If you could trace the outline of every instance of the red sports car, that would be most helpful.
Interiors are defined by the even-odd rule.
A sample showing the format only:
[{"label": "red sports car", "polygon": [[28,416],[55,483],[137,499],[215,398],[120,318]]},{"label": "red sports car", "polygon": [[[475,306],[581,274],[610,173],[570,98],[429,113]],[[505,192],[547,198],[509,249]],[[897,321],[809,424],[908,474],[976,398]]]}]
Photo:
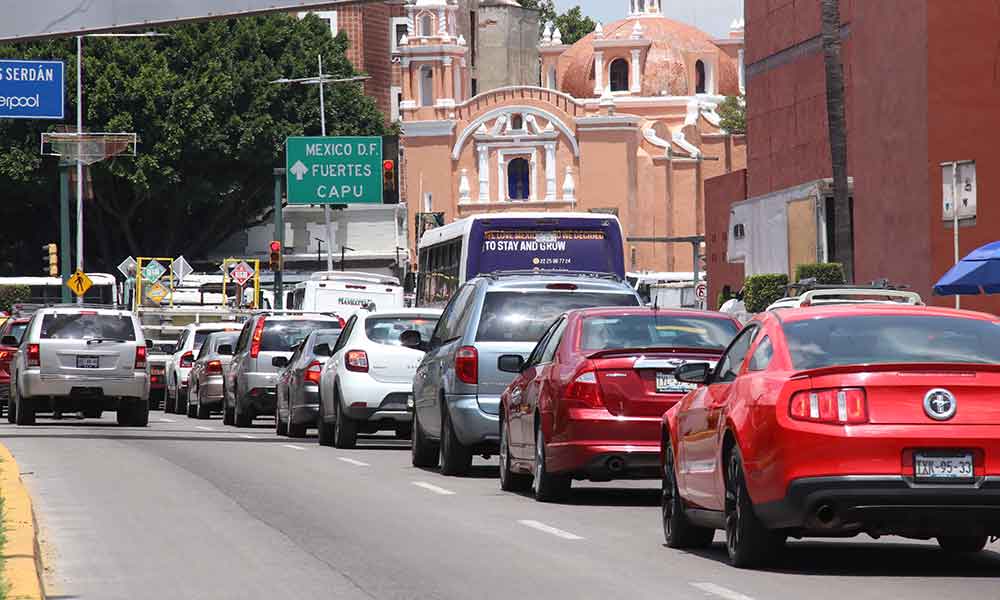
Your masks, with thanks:
[{"label": "red sports car", "polygon": [[679,381],[707,385],[697,388],[665,415],[663,423],[663,527],[668,547],[693,547],[710,545],[716,529],[725,529],[730,563],[743,568],[762,565],[774,556],[788,537],[842,537],[865,533],[875,537],[891,534],[924,539],[935,537],[945,551],[976,552],[984,548],[989,536],[1000,535],[1000,318],[980,313],[902,305],[839,305],[768,312],[751,321],[730,345],[714,370],[709,364],[688,363],[674,374]]},{"label": "red sports car", "polygon": [[499,369],[519,374],[501,397],[500,436],[501,488],[508,491],[522,490],[531,485],[537,500],[548,501],[562,499],[569,491],[573,478],[606,481],[615,478],[659,478],[659,430],[663,413],[693,387],[673,379],[674,369],[688,361],[715,361],[739,330],[739,323],[727,316],[711,312],[620,307],[577,310],[564,314],[551,326],[526,361],[516,354],[499,358]]}]

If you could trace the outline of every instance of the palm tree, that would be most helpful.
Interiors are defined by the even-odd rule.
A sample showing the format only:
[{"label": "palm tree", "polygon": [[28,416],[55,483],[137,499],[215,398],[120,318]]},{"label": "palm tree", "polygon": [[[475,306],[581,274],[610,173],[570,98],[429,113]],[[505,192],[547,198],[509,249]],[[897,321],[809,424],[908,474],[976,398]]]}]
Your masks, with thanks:
[{"label": "palm tree", "polygon": [[821,0],[821,19],[822,41],[825,63],[826,92],[829,134],[832,165],[834,200],[834,259],[843,264],[847,282],[853,281],[853,219],[848,188],[847,131],[843,69],[841,54],[839,0]]}]

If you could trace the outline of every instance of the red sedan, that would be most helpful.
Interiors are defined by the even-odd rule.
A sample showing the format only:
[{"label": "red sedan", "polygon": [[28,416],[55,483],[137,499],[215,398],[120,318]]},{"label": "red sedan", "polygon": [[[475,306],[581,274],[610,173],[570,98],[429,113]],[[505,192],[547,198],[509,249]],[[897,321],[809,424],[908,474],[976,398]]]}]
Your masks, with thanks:
[{"label": "red sedan", "polygon": [[532,488],[536,499],[543,501],[559,500],[569,492],[573,478],[606,481],[617,478],[659,478],[660,423],[664,412],[693,387],[675,380],[673,370],[688,361],[715,361],[739,330],[739,324],[728,316],[711,312],[620,307],[578,310],[565,313],[551,326],[526,361],[516,354],[499,358],[499,369],[519,374],[501,397],[500,436],[501,488],[510,491]]},{"label": "red sedan", "polygon": [[725,530],[730,563],[739,567],[761,566],[773,558],[788,537],[843,537],[862,533],[936,539],[945,551],[976,552],[1000,532],[1000,322],[992,315],[944,309],[894,305],[856,305],[794,309],[765,313],[746,326],[713,370],[708,364],[686,364],[674,374],[681,381],[702,385],[665,415],[663,433],[663,526],[668,547],[708,546],[717,528]]},{"label": "red sedan", "polygon": [[2,414],[8,403],[10,382],[10,365],[25,330],[30,320],[26,319],[16,319],[12,318],[6,320],[0,328],[0,414]]}]

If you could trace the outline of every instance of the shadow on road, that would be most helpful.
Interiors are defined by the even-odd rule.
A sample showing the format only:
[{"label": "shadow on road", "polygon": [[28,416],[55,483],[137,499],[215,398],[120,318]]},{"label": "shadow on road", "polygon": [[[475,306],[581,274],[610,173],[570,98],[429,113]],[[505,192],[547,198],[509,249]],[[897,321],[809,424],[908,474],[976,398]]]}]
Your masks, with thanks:
[{"label": "shadow on road", "polygon": [[660,503],[660,490],[652,488],[645,489],[635,488],[598,488],[578,487],[574,485],[565,503],[569,505],[590,506],[629,507],[658,507]]}]

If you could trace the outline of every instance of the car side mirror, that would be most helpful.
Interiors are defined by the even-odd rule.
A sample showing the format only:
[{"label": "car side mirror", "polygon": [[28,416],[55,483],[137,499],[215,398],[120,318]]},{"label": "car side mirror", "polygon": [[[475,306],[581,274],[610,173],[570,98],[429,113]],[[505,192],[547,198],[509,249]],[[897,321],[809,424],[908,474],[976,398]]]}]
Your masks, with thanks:
[{"label": "car side mirror", "polygon": [[233,356],[233,346],[229,344],[224,344],[217,347],[216,353],[223,356]]},{"label": "car side mirror", "polygon": [[690,363],[682,365],[676,368],[674,372],[674,378],[680,382],[702,385],[707,383],[711,372],[711,368],[709,363],[699,362],[701,363]]},{"label": "car side mirror", "polygon": [[152,349],[154,345],[154,343],[152,339],[146,339],[145,341],[145,345],[147,349]]},{"label": "car side mirror", "polygon": [[15,336],[11,335],[7,335],[0,338],[0,345],[6,346],[15,347],[19,346],[19,341]]},{"label": "car side mirror", "polygon": [[420,332],[416,330],[407,330],[400,335],[400,344],[404,347],[417,350],[423,349],[423,341]]},{"label": "car side mirror", "polygon": [[331,349],[328,343],[322,343],[315,346],[313,350],[314,355],[317,356],[329,357],[332,354]]},{"label": "car side mirror", "polygon": [[503,355],[498,358],[498,368],[501,372],[512,373],[520,373],[524,370],[525,360],[521,355]]},{"label": "car side mirror", "polygon": [[272,358],[272,366],[279,368],[284,368],[288,366],[289,362],[287,358],[283,356],[277,356]]}]

